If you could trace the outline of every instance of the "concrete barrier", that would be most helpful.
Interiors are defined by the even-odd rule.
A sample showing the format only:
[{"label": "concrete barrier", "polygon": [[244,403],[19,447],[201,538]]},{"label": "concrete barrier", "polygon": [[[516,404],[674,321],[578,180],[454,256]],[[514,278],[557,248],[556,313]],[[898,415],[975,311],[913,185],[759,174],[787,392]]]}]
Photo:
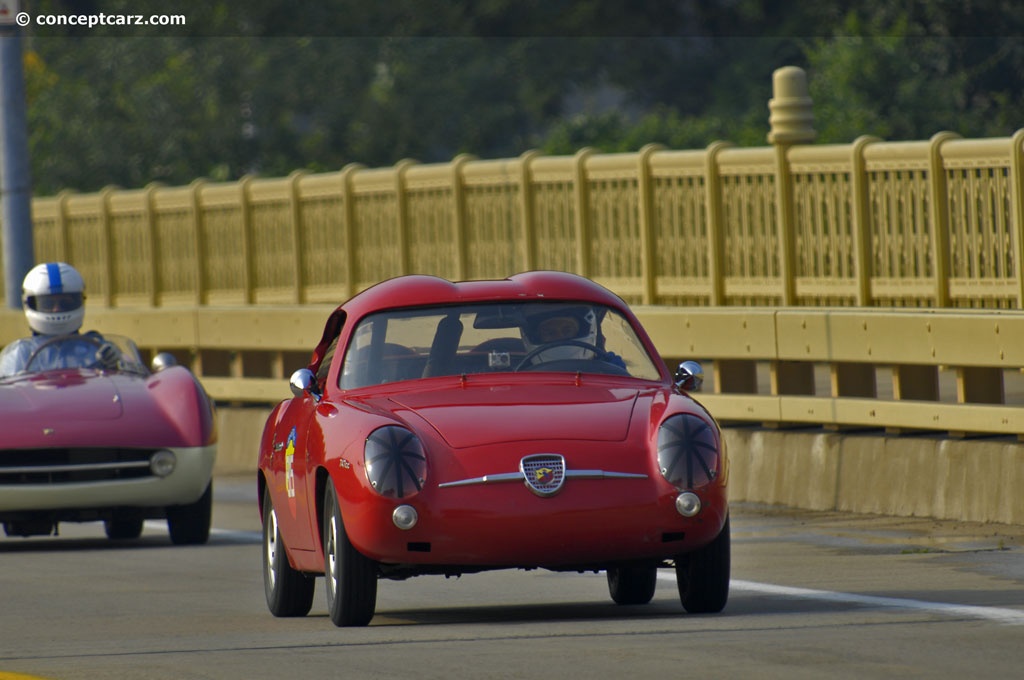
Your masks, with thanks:
[{"label": "concrete barrier", "polygon": [[[801,430],[773,430],[753,428],[727,428],[723,431],[730,458],[729,494],[732,500],[818,510],[1024,525],[1024,444],[1011,438],[947,439],[936,436],[893,436]],[[260,437],[270,408],[222,408],[218,411],[219,449],[215,475],[255,474]]]},{"label": "concrete barrier", "polygon": [[1024,444],[1009,438],[971,439],[956,440],[930,436],[905,436],[730,428],[724,431],[731,461],[730,496],[732,500],[766,503],[806,509],[1024,525]]},{"label": "concrete barrier", "polygon": [[217,412],[218,426],[218,453],[214,471],[214,475],[239,475],[250,473],[255,477],[260,441],[265,423],[271,411],[270,407],[246,407],[232,408],[220,407]]}]

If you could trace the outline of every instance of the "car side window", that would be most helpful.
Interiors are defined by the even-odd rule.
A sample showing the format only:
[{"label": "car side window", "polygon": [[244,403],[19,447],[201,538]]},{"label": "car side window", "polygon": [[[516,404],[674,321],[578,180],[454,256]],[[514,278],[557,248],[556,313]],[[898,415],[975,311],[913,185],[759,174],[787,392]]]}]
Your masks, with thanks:
[{"label": "car side window", "polygon": [[348,347],[340,377],[340,388],[345,389],[350,389],[370,384],[369,379],[370,368],[369,363],[369,347],[373,329],[373,320],[364,320],[355,331]]},{"label": "car side window", "polygon": [[322,383],[327,377],[337,346],[340,336],[336,336],[330,343],[318,367],[316,374],[316,379]]}]

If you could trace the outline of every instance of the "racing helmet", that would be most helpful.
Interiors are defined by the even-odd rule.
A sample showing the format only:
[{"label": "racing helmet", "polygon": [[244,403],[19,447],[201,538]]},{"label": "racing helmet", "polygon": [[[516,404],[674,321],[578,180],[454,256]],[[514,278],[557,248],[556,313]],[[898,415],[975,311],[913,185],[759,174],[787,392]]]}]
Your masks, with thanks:
[{"label": "racing helmet", "polygon": [[560,304],[554,305],[546,303],[526,306],[522,332],[523,342],[528,353],[541,346],[556,343],[551,349],[540,352],[538,356],[540,361],[552,361],[595,358],[593,350],[574,344],[556,344],[563,341],[575,340],[599,347],[598,315],[590,305]]},{"label": "racing helmet", "polygon": [[38,265],[31,269],[23,280],[22,303],[29,326],[36,334],[51,335],[59,335],[73,333],[80,329],[84,320],[84,280],[77,270],[69,264],[61,262],[52,262]]}]

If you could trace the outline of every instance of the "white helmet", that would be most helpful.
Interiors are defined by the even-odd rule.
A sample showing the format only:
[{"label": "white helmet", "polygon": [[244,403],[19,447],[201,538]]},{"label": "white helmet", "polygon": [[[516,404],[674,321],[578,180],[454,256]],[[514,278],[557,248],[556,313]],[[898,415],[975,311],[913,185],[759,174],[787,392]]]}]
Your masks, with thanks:
[{"label": "white helmet", "polygon": [[62,262],[53,262],[38,265],[29,271],[23,282],[22,304],[30,327],[36,333],[46,335],[59,335],[77,332],[81,327],[84,319],[84,280],[77,270],[70,265]]},{"label": "white helmet", "polygon": [[539,303],[525,306],[525,322],[522,328],[522,334],[527,353],[546,344],[556,343],[551,349],[539,353],[540,361],[555,361],[567,359],[595,358],[593,351],[576,344],[557,344],[566,341],[579,341],[593,346],[598,344],[598,320],[594,309],[588,305]]}]

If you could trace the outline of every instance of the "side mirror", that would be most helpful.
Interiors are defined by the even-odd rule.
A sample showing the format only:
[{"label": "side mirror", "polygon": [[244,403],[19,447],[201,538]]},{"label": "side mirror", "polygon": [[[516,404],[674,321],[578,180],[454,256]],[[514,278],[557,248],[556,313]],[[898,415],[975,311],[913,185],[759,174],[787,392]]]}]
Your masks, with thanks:
[{"label": "side mirror", "polygon": [[689,392],[693,392],[700,391],[704,380],[704,372],[701,364],[695,361],[688,360],[680,363],[675,374],[675,385],[681,390]]},{"label": "side mirror", "polygon": [[313,372],[307,368],[301,368],[292,373],[290,380],[290,387],[293,394],[297,397],[301,397],[308,393],[318,402],[321,396],[316,378]]},{"label": "side mirror", "polygon": [[173,355],[167,352],[161,352],[153,357],[150,368],[153,373],[157,373],[170,367],[177,365],[177,360]]}]

